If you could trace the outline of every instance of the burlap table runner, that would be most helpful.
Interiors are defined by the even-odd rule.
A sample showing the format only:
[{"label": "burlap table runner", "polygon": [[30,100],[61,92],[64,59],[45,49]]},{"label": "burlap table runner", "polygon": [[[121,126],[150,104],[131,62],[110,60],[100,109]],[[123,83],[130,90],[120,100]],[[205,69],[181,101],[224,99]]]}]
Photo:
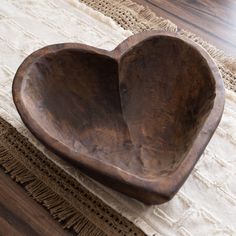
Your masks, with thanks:
[{"label": "burlap table runner", "polygon": [[[126,209],[122,209],[122,204],[123,196],[121,196],[120,204],[112,203],[116,198],[112,197],[113,192],[110,193],[111,197],[104,199],[102,194],[96,194],[102,191],[99,184],[96,184],[81,173],[76,171],[47,150],[42,147],[40,150],[34,146],[39,144],[29,134],[25,135],[6,121],[5,115],[0,121],[0,165],[11,175],[14,180],[18,182],[30,193],[32,197],[49,210],[52,216],[63,224],[65,228],[71,228],[80,235],[143,235],[147,234],[152,235],[158,235],[159,231],[155,230],[151,223],[139,221],[130,214]],[[134,33],[154,29],[176,32],[184,37],[187,37],[198,44],[203,46],[215,60],[222,74],[226,88],[233,91],[227,96],[231,98],[236,91],[236,62],[234,58],[225,56],[224,53],[195,35],[179,28],[174,24],[168,20],[158,17],[149,10],[128,0],[118,0],[114,1],[104,0],[82,0],[85,4],[110,17],[125,29]],[[232,227],[225,226],[223,230],[230,235],[236,232]],[[68,0],[71,5],[76,8],[81,7],[76,1]],[[54,7],[58,7],[55,1],[48,1]],[[189,232],[183,228],[182,235],[188,235]],[[233,105],[234,99],[231,100],[229,107]],[[116,206],[115,210],[109,206]],[[235,141],[233,136],[230,141]],[[127,37],[130,33],[128,33],[123,37]],[[108,25],[113,23],[107,21]],[[6,73],[12,74],[10,70]],[[169,219],[164,214],[164,218]]]}]

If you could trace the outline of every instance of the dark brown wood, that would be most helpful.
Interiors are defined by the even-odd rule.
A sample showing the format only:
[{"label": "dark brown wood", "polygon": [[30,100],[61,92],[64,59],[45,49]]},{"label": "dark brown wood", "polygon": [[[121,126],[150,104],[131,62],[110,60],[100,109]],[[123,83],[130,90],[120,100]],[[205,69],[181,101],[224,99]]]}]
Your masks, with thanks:
[{"label": "dark brown wood", "polygon": [[189,31],[194,33],[198,36],[209,42],[214,45],[220,49],[224,50],[226,54],[236,56],[236,0],[133,0],[136,2],[145,6],[149,8],[159,16],[166,18],[177,24],[179,28],[182,28]]},{"label": "dark brown wood", "polygon": [[19,186],[8,176],[0,168],[0,236],[15,236],[19,235],[26,236],[35,236],[39,235],[48,236],[56,235],[61,236],[72,235],[67,232],[55,221],[51,217],[48,212],[39,205],[32,199],[30,199],[26,192]]},{"label": "dark brown wood", "polygon": [[204,50],[190,42],[181,40],[176,35],[167,33],[160,33],[153,31],[132,36],[119,45],[116,49],[110,52],[79,44],[62,44],[49,46],[34,53],[25,60],[16,73],[13,85],[13,95],[16,106],[25,124],[47,147],[67,160],[72,162],[90,176],[113,188],[148,204],[154,204],[162,203],[172,198],[181,186],[191,171],[209,141],[219,122],[223,111],[224,99],[224,87],[217,68],[212,60]]}]

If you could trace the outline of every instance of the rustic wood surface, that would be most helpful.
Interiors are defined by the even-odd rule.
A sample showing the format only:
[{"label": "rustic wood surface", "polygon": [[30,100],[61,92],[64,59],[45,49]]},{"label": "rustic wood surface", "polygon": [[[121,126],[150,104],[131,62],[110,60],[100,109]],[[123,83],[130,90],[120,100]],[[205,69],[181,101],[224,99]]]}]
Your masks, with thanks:
[{"label": "rustic wood surface", "polygon": [[[220,48],[231,54],[236,55],[236,39],[235,34],[236,30],[236,1],[232,0],[219,0],[215,1],[211,0],[200,0],[196,1],[182,0],[134,0],[137,2],[148,6],[159,15],[170,19],[181,27],[196,33],[197,34]],[[4,189],[6,195],[11,195],[12,189],[17,192],[20,187],[16,184],[10,184],[11,179],[2,173],[0,191],[1,193]],[[27,204],[32,203],[32,205],[37,205],[25,192],[22,194],[17,194],[19,201],[11,204],[12,210],[15,211],[20,203]],[[14,232],[16,227],[16,223],[9,224],[7,221],[8,217],[6,213],[2,213],[0,223],[0,229],[7,229],[7,232]],[[53,232],[57,232],[52,225],[53,220],[49,217],[47,221],[42,224],[38,224],[38,231],[41,232],[46,227],[51,227]],[[34,207],[34,215],[31,211],[31,219],[35,218],[35,215],[40,214],[43,208],[40,206]],[[1,202],[2,206],[7,207],[8,203],[7,201]],[[161,9],[167,4],[171,5],[171,7]],[[4,234],[1,232],[4,236],[15,235],[6,233]],[[44,211],[46,220],[48,213]],[[209,22],[210,22],[213,27],[208,26]],[[20,220],[23,216],[19,216]],[[29,225],[32,225],[31,221]],[[63,235],[62,231],[60,235]],[[49,234],[53,236],[53,233]]]},{"label": "rustic wood surface", "polygon": [[25,236],[39,236],[37,235],[51,236],[56,235],[61,236],[72,235],[72,233],[67,232],[63,230],[60,224],[53,220],[48,211],[38,204],[31,198],[28,195],[22,187],[17,184],[6,174],[0,168],[0,236],[16,236],[20,235]]},{"label": "rustic wood surface", "polygon": [[191,171],[209,141],[217,126],[222,114],[224,101],[224,93],[223,84],[218,69],[208,54],[200,47],[189,41],[182,40],[175,34],[154,31],[141,33],[130,37],[111,52],[80,44],[60,44],[46,47],[30,55],[19,68],[15,76],[13,84],[13,98],[22,119],[31,132],[49,148],[65,159],[72,162],[87,174],[108,186],[148,204],[159,204],[170,200],[182,185]]},{"label": "rustic wood surface", "polygon": [[236,56],[236,0],[133,0],[136,2],[148,7],[152,10],[159,16],[170,19],[172,22],[176,23],[179,27],[190,31],[201,37],[207,41],[211,43],[217,47],[223,50],[228,54]]}]

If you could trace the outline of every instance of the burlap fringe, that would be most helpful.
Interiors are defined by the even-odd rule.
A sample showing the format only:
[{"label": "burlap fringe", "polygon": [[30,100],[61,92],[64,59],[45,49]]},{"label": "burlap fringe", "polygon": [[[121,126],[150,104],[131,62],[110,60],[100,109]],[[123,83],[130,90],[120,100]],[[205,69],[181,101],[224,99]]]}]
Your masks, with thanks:
[{"label": "burlap fringe", "polygon": [[93,235],[94,236],[103,236],[106,234],[98,228],[86,218],[76,209],[70,205],[62,198],[54,192],[42,182],[35,177],[32,173],[13,157],[4,147],[0,145],[0,165],[4,168],[5,172],[9,174],[15,181],[21,184],[34,199],[49,210],[54,219],[62,223],[64,229],[68,229],[72,228],[78,235],[83,236]]},{"label": "burlap fringe", "polygon": [[[105,235],[120,235],[133,236],[137,235],[141,236],[145,234],[132,223],[108,206],[97,197],[90,192],[77,181],[56,165],[34,146],[22,135],[14,128],[0,117],[0,164],[11,176],[14,180],[22,185],[33,198],[50,211],[51,215],[66,228],[71,229],[80,235],[98,236]],[[82,173],[80,178],[83,178]]]},{"label": "burlap fringe", "polygon": [[168,31],[175,32],[177,31],[177,26],[173,23],[167,19],[160,17],[156,17],[155,13],[151,11],[147,8],[141,5],[139,5],[130,0],[79,0],[82,2],[116,21],[120,26],[127,30],[131,30],[134,34],[142,31],[155,29],[156,30],[160,30],[164,28]]},{"label": "burlap fringe", "polygon": [[224,66],[224,67],[235,79],[236,81],[236,75],[235,77],[236,71],[236,58],[232,56],[225,55],[224,51],[219,49],[207,42],[203,40],[203,39],[188,31],[181,29],[179,32],[179,34],[190,39],[203,47],[219,64],[220,65]]},{"label": "burlap fringe", "polygon": [[[143,29],[144,31],[148,28],[157,30],[160,29],[164,29],[167,31],[173,32],[177,32],[177,26],[169,20],[161,17],[157,17],[155,13],[151,11],[147,8],[141,5],[139,5],[129,0],[120,0],[118,1],[114,1],[116,2],[116,6],[120,7],[127,11],[131,11],[133,13],[133,17],[136,17],[136,22],[138,23],[145,24],[147,28]],[[135,28],[133,30],[129,27],[128,29],[134,31],[132,32],[136,33]],[[140,33],[140,30],[136,31]]]},{"label": "burlap fringe", "polygon": [[223,51],[218,49],[209,43],[192,33],[188,31],[180,29],[173,23],[170,21],[161,17],[156,16],[156,14],[149,9],[130,0],[82,0],[80,1],[96,10],[110,17],[118,23],[122,27],[125,29],[130,30],[134,33],[136,33],[148,30],[162,30],[170,32],[175,32],[181,36],[186,37],[191,40],[200,45],[213,57],[221,71],[225,83],[225,87],[236,92],[236,58],[231,56],[227,56]]}]

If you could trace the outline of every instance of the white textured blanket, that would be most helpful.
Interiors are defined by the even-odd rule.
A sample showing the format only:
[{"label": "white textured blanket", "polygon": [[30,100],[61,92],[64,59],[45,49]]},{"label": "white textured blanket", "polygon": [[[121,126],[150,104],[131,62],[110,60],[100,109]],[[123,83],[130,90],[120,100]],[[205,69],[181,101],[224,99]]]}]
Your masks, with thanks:
[{"label": "white textured blanket", "polygon": [[[227,90],[225,110],[221,123],[202,157],[179,193],[169,202],[160,206],[147,206],[107,188],[99,184],[82,174],[76,169],[67,164],[71,174],[83,185],[113,208],[131,221],[149,235],[184,235],[236,235],[236,117],[236,96]],[[14,73],[24,58],[35,50],[49,44],[68,42],[79,42],[110,50],[132,33],[122,29],[110,19],[80,3],[75,0],[1,0],[0,11],[0,115],[13,125],[52,160],[59,166],[65,163],[58,157],[48,151],[32,136],[22,123],[12,101],[11,88]]]}]

